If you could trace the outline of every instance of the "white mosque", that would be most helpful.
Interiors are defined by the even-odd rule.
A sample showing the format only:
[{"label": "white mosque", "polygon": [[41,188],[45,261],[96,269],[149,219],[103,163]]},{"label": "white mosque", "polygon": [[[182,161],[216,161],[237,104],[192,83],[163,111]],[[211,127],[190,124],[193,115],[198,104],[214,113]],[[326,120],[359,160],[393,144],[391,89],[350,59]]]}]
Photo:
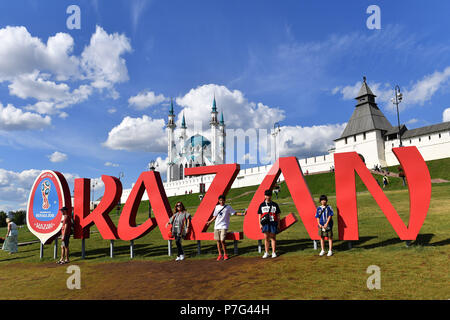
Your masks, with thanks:
[{"label": "white mosque", "polygon": [[184,113],[182,118],[181,129],[177,138],[175,135],[175,117],[173,107],[173,102],[171,102],[171,107],[169,112],[167,128],[168,138],[168,156],[167,183],[184,179],[184,168],[200,166],[216,165],[225,163],[225,124],[222,111],[220,122],[218,120],[218,114],[215,96],[214,98],[211,112],[210,127],[210,140],[199,133],[187,138],[187,128]]},{"label": "white mosque", "polygon": [[[356,106],[341,136],[334,140],[334,147],[326,154],[298,160],[304,173],[328,172],[334,165],[333,154],[343,152],[357,152],[364,161],[369,169],[379,166],[384,167],[398,165],[397,159],[391,149],[400,146],[400,140],[403,146],[416,146],[426,161],[450,157],[450,121],[410,130],[404,125],[392,126],[377,105],[375,100],[375,96],[369,87],[365,77],[362,86],[356,98]],[[167,196],[181,195],[192,192],[198,193],[202,184],[207,191],[215,175],[209,175],[198,177],[184,177],[183,170],[188,167],[221,164],[225,163],[226,156],[225,133],[226,135],[223,111],[219,122],[216,101],[214,96],[211,112],[210,129],[210,139],[198,134],[187,138],[186,131],[187,127],[184,114],[182,120],[180,134],[175,137],[175,117],[172,103],[169,113],[167,126],[168,140],[168,159],[167,180],[164,185]],[[235,188],[260,184],[272,165],[241,169],[231,188]],[[131,190],[123,190],[121,201],[125,202]],[[146,192],[142,200],[148,200]]]}]

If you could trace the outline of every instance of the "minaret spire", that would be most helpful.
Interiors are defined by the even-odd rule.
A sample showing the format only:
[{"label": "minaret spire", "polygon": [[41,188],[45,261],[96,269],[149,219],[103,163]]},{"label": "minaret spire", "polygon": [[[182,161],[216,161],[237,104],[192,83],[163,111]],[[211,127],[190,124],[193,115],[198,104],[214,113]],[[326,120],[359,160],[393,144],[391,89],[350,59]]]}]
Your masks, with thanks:
[{"label": "minaret spire", "polygon": [[174,115],[173,100],[172,96],[171,99],[171,107],[169,113],[169,115]]},{"label": "minaret spire", "polygon": [[214,92],[214,97],[213,101],[212,112],[217,112],[216,101],[215,97],[215,93]]},{"label": "minaret spire", "polygon": [[184,111],[183,114],[181,126],[182,129],[186,129],[187,128],[186,125]]},{"label": "minaret spire", "polygon": [[168,136],[168,159],[167,178],[168,183],[174,179],[174,171],[173,173],[174,163],[175,141],[174,131],[176,127],[175,120],[175,116],[173,106],[173,100],[171,97],[171,107],[169,111],[168,120],[168,122],[166,128]]}]

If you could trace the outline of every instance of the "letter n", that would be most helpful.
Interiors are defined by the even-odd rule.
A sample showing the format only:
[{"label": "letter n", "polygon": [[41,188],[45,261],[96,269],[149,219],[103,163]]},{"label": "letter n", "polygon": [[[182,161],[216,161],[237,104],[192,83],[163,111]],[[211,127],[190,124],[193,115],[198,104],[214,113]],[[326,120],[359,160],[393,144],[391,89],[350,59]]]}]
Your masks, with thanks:
[{"label": "letter n", "polygon": [[[283,157],[278,159],[267,174],[257,190],[248,208],[244,221],[244,232],[247,237],[254,240],[264,239],[264,236],[259,227],[259,217],[257,212],[260,204],[264,201],[264,191],[273,188],[282,172],[297,210],[304,225],[311,239],[315,240],[320,239],[317,233],[317,223],[315,217],[316,208],[308,187],[304,179],[303,174],[296,157]],[[280,231],[284,230],[295,223],[298,220],[294,214],[290,213],[284,218],[280,220]]]},{"label": "letter n", "polygon": [[392,149],[400,164],[404,170],[409,188],[410,210],[410,215],[408,227],[407,228],[386,196],[356,152],[342,153],[338,153],[334,154],[335,166],[335,176],[338,218],[339,228],[339,240],[359,240],[358,230],[357,207],[356,189],[355,182],[355,172],[357,173],[400,238],[402,240],[415,240],[426,217],[431,198],[431,180],[427,165],[416,147],[402,147]]}]

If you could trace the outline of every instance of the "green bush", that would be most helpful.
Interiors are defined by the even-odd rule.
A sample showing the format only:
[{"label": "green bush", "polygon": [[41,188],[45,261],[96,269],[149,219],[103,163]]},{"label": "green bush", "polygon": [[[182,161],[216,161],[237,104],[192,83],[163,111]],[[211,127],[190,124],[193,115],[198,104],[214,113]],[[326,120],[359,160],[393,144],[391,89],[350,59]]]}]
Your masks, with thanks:
[{"label": "green bush", "polygon": [[0,213],[0,228],[2,227],[7,227],[6,220],[7,217],[11,217],[13,222],[17,225],[21,225],[26,224],[26,211],[24,210],[21,210],[17,211],[11,211],[7,213],[2,211]]},{"label": "green bush", "polygon": [[0,228],[2,227],[6,227],[6,222],[7,214],[5,212],[1,211],[0,212]]},{"label": "green bush", "polygon": [[24,210],[18,210],[20,211],[10,212],[10,216],[12,216],[12,218],[13,222],[17,225],[22,225],[26,223],[26,211]]}]

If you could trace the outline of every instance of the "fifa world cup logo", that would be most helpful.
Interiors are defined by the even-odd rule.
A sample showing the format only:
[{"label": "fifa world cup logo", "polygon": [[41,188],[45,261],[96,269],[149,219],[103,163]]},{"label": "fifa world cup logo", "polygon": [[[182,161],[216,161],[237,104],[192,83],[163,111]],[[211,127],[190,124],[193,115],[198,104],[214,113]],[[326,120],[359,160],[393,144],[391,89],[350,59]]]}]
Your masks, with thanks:
[{"label": "fifa world cup logo", "polygon": [[50,205],[50,204],[48,199],[51,187],[50,182],[48,181],[44,181],[42,184],[41,188],[42,196],[43,200],[42,209],[46,210],[49,209]]}]

